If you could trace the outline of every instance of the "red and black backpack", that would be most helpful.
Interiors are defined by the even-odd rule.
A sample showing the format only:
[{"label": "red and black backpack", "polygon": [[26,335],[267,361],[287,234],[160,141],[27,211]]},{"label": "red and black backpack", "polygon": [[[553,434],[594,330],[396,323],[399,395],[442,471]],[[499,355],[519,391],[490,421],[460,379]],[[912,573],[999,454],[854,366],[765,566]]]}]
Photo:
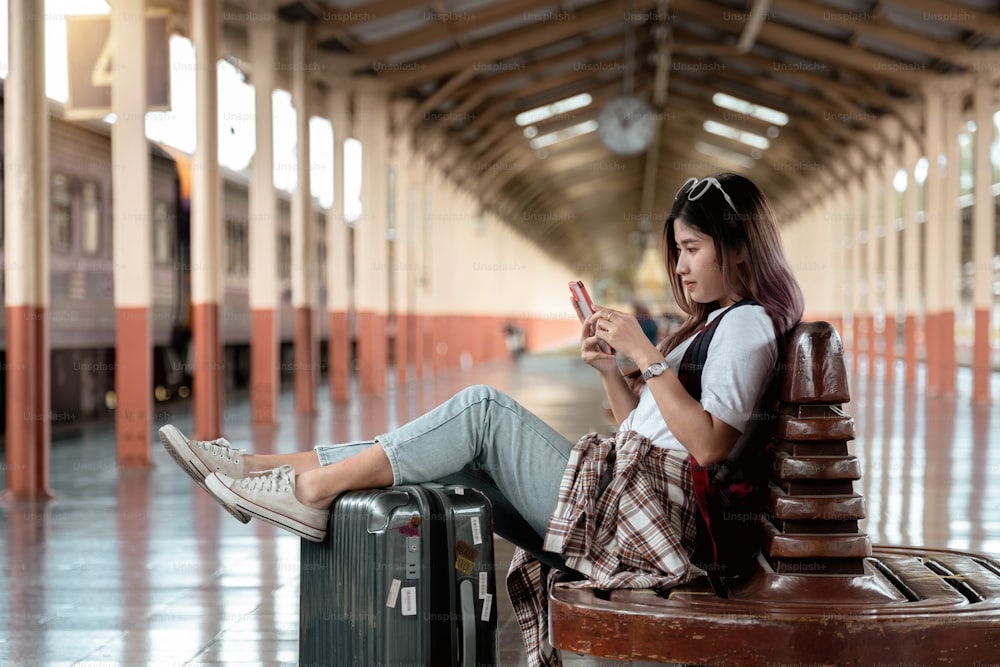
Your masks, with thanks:
[{"label": "red and black backpack", "polygon": [[[766,410],[773,408],[777,383],[775,377],[766,391],[763,399],[727,459],[719,463],[702,466],[691,456],[691,472],[696,500],[698,525],[695,549],[691,556],[691,562],[706,571],[716,593],[724,598],[730,582],[748,575],[752,570],[761,546],[760,522],[766,518],[766,496],[773,449],[772,444],[776,415]],[[676,375],[690,395],[700,401],[702,392],[701,377],[711,341],[720,322],[731,310],[746,305],[757,305],[753,300],[745,300],[732,305],[700,330],[685,352]]]}]

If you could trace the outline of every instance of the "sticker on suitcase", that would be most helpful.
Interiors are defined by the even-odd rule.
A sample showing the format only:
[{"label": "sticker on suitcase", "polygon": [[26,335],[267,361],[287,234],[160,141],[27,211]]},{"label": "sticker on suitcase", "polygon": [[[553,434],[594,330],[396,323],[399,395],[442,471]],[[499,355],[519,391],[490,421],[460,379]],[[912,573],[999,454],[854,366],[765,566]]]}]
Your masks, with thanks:
[{"label": "sticker on suitcase", "polygon": [[457,540],[455,546],[456,558],[455,565],[455,569],[467,576],[471,576],[475,568],[475,562],[480,551],[463,540]]}]

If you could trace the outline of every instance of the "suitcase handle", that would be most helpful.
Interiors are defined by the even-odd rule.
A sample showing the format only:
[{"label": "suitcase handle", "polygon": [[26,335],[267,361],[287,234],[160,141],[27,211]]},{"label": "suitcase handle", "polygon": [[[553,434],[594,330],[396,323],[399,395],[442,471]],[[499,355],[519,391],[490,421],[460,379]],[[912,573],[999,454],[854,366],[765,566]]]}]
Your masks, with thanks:
[{"label": "suitcase handle", "polygon": [[477,624],[475,609],[473,582],[469,579],[465,579],[460,582],[459,589],[461,620],[462,663],[463,667],[475,667],[477,654],[476,645]]}]

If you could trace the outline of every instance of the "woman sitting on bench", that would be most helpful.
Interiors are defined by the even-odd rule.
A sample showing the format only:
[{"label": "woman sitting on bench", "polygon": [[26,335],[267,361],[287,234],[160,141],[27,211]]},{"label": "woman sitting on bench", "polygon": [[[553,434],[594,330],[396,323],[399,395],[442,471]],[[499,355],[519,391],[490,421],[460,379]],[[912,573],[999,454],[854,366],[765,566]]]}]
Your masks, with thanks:
[{"label": "woman sitting on bench", "polygon": [[[161,429],[162,442],[181,467],[232,514],[245,523],[252,517],[271,522],[308,540],[324,540],[331,502],[345,491],[425,482],[460,483],[480,489],[493,500],[497,532],[530,553],[519,552],[507,580],[532,665],[558,664],[558,656],[547,654],[544,586],[535,559],[577,572],[600,588],[668,586],[688,579],[696,528],[690,459],[706,466],[726,459],[740,435],[749,425],[773,374],[779,343],[801,318],[803,298],[782,249],[776,221],[762,193],[751,181],[738,175],[722,174],[711,178],[688,180],[677,194],[663,231],[665,261],[675,300],[688,317],[678,331],[653,346],[632,314],[600,307],[582,325],[581,358],[598,372],[620,428],[614,437],[589,434],[575,445],[507,396],[488,386],[472,386],[410,423],[366,442],[316,446],[315,450],[287,455],[254,455],[231,448],[226,440],[190,441],[171,425]],[[693,398],[676,374],[685,351],[703,326],[721,315],[701,373],[700,401]],[[637,364],[639,370],[623,378],[614,355],[600,351],[601,340]]]}]

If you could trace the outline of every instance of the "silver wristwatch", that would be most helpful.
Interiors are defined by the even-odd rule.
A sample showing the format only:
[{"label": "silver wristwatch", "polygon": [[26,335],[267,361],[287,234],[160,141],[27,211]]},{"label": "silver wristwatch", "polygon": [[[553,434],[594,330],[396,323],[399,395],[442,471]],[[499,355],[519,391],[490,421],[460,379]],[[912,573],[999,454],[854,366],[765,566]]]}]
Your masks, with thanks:
[{"label": "silver wristwatch", "polygon": [[652,378],[660,375],[669,368],[668,364],[664,361],[651,364],[642,375],[643,381],[647,381]]}]

